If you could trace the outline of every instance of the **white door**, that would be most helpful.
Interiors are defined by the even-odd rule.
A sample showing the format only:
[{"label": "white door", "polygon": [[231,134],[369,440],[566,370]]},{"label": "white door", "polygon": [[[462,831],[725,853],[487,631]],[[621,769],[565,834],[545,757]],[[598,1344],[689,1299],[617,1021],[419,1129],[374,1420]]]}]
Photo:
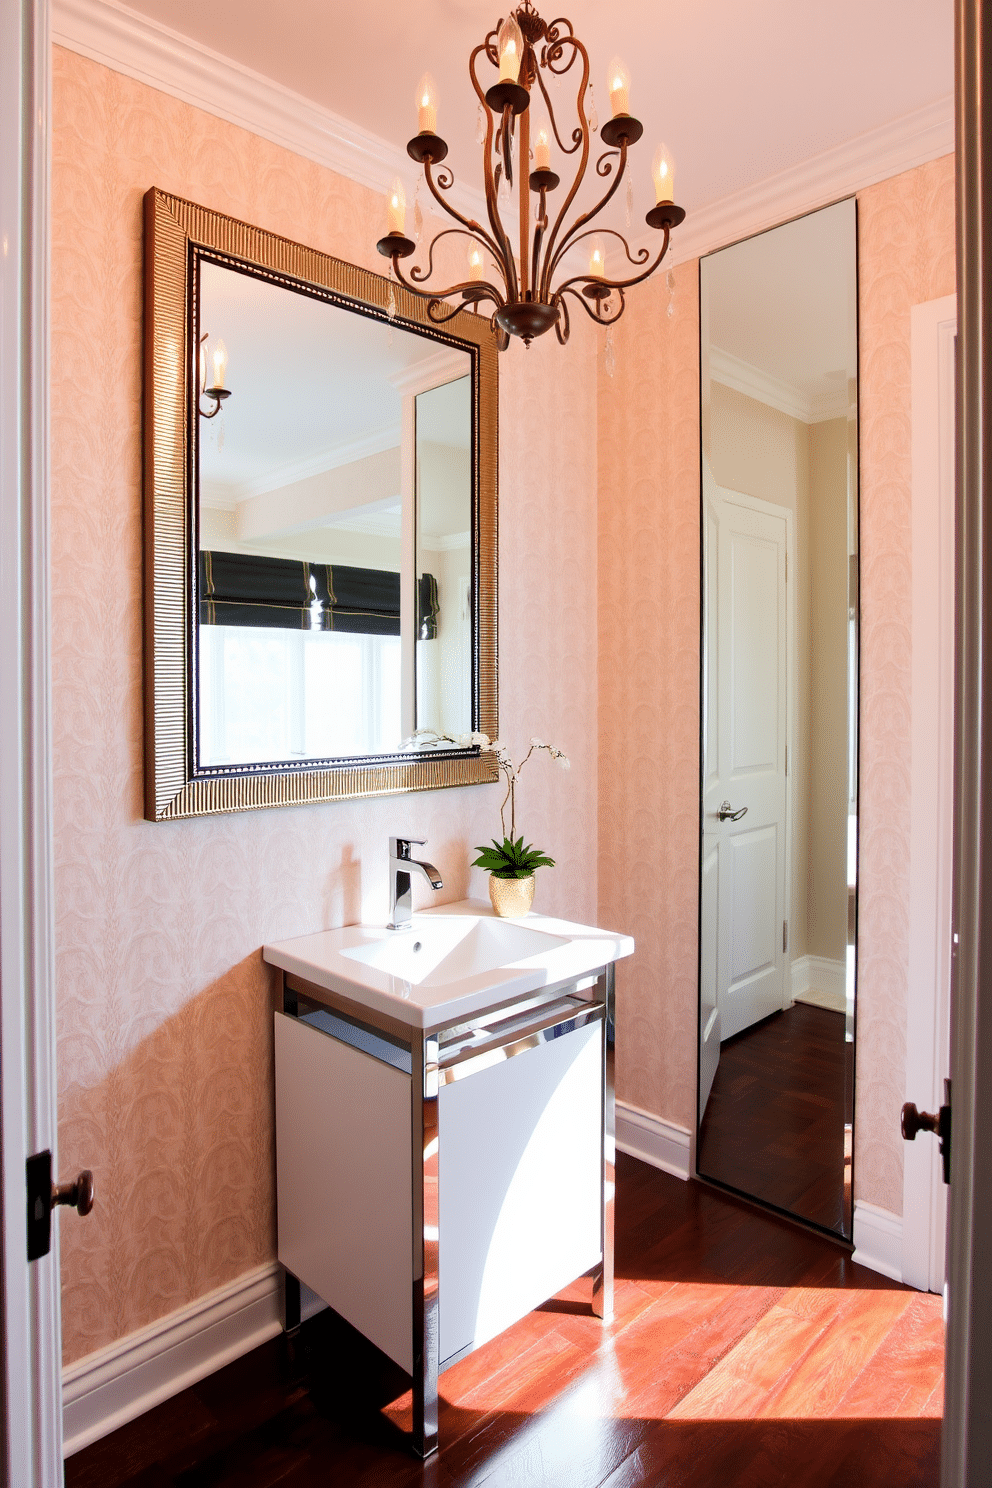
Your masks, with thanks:
[{"label": "white door", "polygon": [[786,961],[785,939],[787,836],[788,610],[786,594],[790,512],[710,484],[706,497],[705,685],[703,826],[702,971],[705,1052],[700,1071],[716,1067],[711,1041],[727,1038],[783,1007]]}]

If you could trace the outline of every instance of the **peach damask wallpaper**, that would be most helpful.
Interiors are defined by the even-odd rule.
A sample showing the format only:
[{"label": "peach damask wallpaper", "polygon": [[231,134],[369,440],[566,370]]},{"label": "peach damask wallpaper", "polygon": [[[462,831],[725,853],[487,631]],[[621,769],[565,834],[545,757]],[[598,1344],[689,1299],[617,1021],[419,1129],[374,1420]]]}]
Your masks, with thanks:
[{"label": "peach damask wallpaper", "polygon": [[[667,317],[668,291],[658,283],[618,329],[616,376],[600,373],[599,501],[600,671],[600,914],[604,921],[637,936],[637,956],[618,970],[618,1096],[683,1127],[693,1128],[695,1090],[696,1008],[699,596],[698,276],[695,260],[676,270],[675,315]],[[904,1094],[909,888],[911,477],[910,309],[914,305],[955,291],[954,158],[945,157],[865,190],[859,196],[860,277],[862,630],[860,928],[855,1195],[898,1214],[902,1209],[902,1150],[898,1117]]]},{"label": "peach damask wallpaper", "polygon": [[[64,1351],[69,1363],[272,1258],[271,979],[259,956],[262,942],[385,913],[387,835],[398,830],[427,838],[450,900],[485,891],[485,879],[467,869],[471,848],[498,828],[498,786],[155,825],[142,820],[141,483],[142,194],[153,184],[350,260],[381,268],[374,246],[385,208],[380,197],[276,146],[58,47],[54,59],[53,220],[53,546],[56,883],[61,1171],[93,1167],[98,1201],[87,1223],[62,1226]],[[550,347],[516,348],[501,362],[501,499],[501,707],[507,741],[517,749],[536,733],[561,745],[573,759],[569,775],[533,762],[520,790],[526,828],[560,863],[539,885],[539,907],[582,920],[596,917],[595,377],[591,340],[581,328],[566,362]]]}]

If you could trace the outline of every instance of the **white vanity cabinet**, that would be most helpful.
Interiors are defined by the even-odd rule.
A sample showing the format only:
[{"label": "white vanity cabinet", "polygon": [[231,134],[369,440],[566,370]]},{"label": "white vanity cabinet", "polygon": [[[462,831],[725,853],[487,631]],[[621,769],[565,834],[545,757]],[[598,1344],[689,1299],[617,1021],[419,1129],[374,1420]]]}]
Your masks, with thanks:
[{"label": "white vanity cabinet", "polygon": [[[613,1096],[607,1033],[612,1014],[613,960],[557,981],[549,967],[530,968],[523,988],[518,967],[486,991],[479,986],[431,998],[431,987],[395,989],[396,1007],[372,996],[302,955],[299,942],[265,949],[283,972],[283,1010],[275,1013],[275,1053],[278,1255],[287,1271],[287,1327],[302,1282],[413,1376],[415,1452],[424,1456],[436,1447],[438,1374],[582,1275],[592,1273],[592,1309],[607,1318],[612,1310]],[[562,946],[562,921],[546,921],[552,928]],[[616,936],[616,955],[627,954],[625,938]]]}]

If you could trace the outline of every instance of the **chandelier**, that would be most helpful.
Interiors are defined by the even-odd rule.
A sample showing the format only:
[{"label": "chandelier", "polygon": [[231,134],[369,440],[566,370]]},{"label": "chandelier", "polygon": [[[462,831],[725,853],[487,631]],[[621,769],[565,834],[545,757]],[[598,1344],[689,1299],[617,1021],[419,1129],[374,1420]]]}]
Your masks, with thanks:
[{"label": "chandelier", "polygon": [[[461,213],[444,198],[455,180],[450,167],[439,169],[449,149],[437,131],[437,94],[431,77],[425,75],[417,91],[419,133],[407,145],[408,155],[421,166],[432,197],[459,226],[443,229],[429,244],[427,267],[413,266],[405,278],[399,262],[416,252],[416,243],[405,235],[405,195],[401,181],[395,181],[389,198],[387,235],[376,244],[401,284],[428,303],[428,318],[441,325],[467,306],[493,305],[492,322],[501,350],[517,335],[527,344],[553,327],[562,346],[568,340],[570,297],[601,325],[615,324],[625,310],[625,290],[651,276],[668,251],[671,230],[682,222],[686,213],[672,201],[673,162],[665,146],[658,146],[653,168],[657,204],[646,214],[647,225],[663,233],[661,248],[654,259],[646,246],[633,251],[616,229],[588,227],[614,197],[627,169],[628,149],[640,139],[644,126],[629,113],[629,75],[616,58],[608,71],[612,115],[597,132],[606,148],[595,160],[595,174],[607,185],[598,203],[566,223],[589,166],[596,121],[591,99],[589,54],[565,17],[546,24],[529,0],[525,0],[470,53],[469,73],[479,101],[487,227]],[[467,279],[443,289],[424,287],[434,274],[437,243],[449,235],[469,238]],[[564,140],[546,82],[568,74],[578,64],[579,75],[576,98],[577,124]],[[551,167],[552,138],[562,157],[576,157],[573,180],[558,198],[561,177]],[[607,277],[604,238],[616,240],[616,254],[622,250],[620,275]],[[485,90],[476,72],[480,57],[498,71],[498,78]],[[577,246],[591,239],[587,271],[574,272]]]}]

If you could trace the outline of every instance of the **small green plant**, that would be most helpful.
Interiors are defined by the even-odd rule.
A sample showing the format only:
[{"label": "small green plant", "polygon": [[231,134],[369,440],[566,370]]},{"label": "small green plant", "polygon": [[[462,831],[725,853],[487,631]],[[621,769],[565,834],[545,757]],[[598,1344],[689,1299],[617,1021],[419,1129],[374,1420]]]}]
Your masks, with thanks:
[{"label": "small green plant", "polygon": [[542,851],[524,843],[524,839],[521,835],[516,841],[506,836],[501,844],[492,838],[492,847],[477,847],[480,856],[470,866],[481,868],[500,879],[520,879],[530,877],[539,866],[555,866],[554,861]]}]

